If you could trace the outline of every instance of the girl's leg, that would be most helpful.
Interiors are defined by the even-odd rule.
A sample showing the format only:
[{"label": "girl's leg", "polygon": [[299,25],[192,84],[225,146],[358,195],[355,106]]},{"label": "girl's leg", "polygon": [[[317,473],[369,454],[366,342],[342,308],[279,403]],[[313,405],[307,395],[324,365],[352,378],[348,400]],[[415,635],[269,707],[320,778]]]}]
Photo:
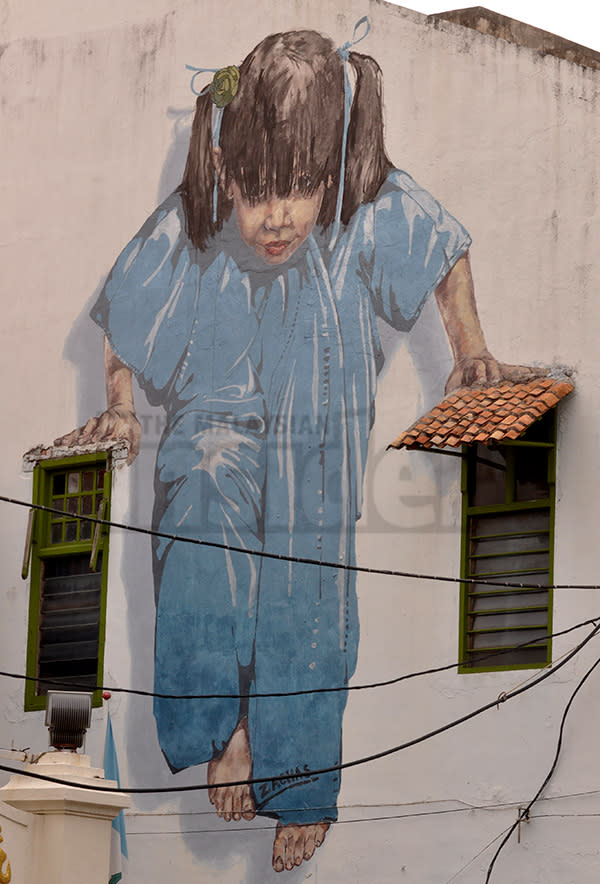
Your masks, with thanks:
[{"label": "girl's leg", "polygon": [[[318,569],[313,566],[295,566],[292,573],[286,564],[264,561],[263,566],[255,648],[256,694],[284,692],[286,697],[251,697],[249,715],[254,778],[266,778],[254,787],[257,812],[277,819],[279,823],[274,843],[273,864],[277,872],[309,858],[323,840],[330,823],[337,819],[337,797],[340,785],[342,719],[346,701],[345,685],[354,666],[358,628],[353,583],[332,569]],[[298,690],[310,692],[290,697],[289,693]],[[321,775],[315,771],[334,768]],[[325,693],[324,688],[340,688]]]},{"label": "girl's leg", "polygon": [[155,691],[160,694],[192,695],[196,694],[231,695],[212,699],[174,699],[155,697],[154,709],[160,745],[172,769],[176,770],[209,761],[225,747],[238,723],[239,701],[235,696],[239,693],[239,674],[234,636],[235,619],[230,600],[229,586],[223,586],[223,563],[211,551],[181,543],[172,545],[162,563],[160,594],[157,612],[155,658]]},{"label": "girl's leg", "polygon": [[248,717],[242,717],[230,738],[224,750],[209,762],[207,774],[207,781],[209,785],[209,800],[215,807],[218,816],[226,821],[243,819],[250,820],[255,817],[255,806],[250,787],[244,784],[227,787],[216,787],[216,784],[249,780],[252,774],[252,762],[248,732]]},{"label": "girl's leg", "polygon": [[[255,628],[258,569],[250,551],[262,548],[259,501],[262,484],[254,478],[260,446],[250,433],[238,431],[237,447],[232,447],[232,421],[194,413],[188,420],[173,427],[158,456],[154,523],[161,532],[222,544],[222,548],[158,539],[154,549],[154,572],[158,598],[157,605],[155,660],[155,689],[158,693],[184,695],[181,699],[156,698],[154,708],[161,747],[174,770],[209,761],[223,754],[239,723],[240,666],[247,667],[251,663]],[[191,694],[225,695],[208,698],[188,699]],[[248,549],[248,554],[229,552],[229,546]]]},{"label": "girl's leg", "polygon": [[[252,774],[252,763],[248,731],[249,692],[252,679],[253,666],[239,667],[239,687],[240,699],[237,725],[224,750],[209,762],[207,774],[207,782],[211,786],[221,783],[241,781],[250,779]],[[227,821],[244,819],[251,820],[255,815],[255,805],[250,785],[239,785],[226,788],[210,788],[209,799],[214,806],[218,815]]]}]

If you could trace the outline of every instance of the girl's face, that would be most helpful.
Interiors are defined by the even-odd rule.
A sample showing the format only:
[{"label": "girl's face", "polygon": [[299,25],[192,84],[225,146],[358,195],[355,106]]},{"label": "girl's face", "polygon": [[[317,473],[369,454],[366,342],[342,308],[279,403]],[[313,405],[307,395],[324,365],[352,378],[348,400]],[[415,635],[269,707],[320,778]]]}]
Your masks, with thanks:
[{"label": "girl's face", "polygon": [[280,265],[286,262],[306,240],[313,229],[320,211],[324,193],[324,183],[310,196],[293,193],[284,198],[276,197],[266,199],[253,205],[244,199],[238,186],[232,182],[231,189],[239,232],[244,243],[250,248],[268,265]]}]

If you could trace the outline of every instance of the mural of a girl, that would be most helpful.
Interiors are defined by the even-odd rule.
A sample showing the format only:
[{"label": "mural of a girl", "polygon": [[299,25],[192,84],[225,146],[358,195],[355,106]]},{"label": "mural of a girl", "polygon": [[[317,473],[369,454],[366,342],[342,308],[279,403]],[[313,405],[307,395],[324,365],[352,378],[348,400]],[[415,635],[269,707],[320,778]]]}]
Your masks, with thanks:
[{"label": "mural of a girl", "polygon": [[[209,797],[223,820],[251,819],[257,813],[278,820],[272,860],[275,870],[290,869],[311,857],[337,813],[340,771],[317,776],[309,772],[339,765],[346,692],[319,693],[319,689],[346,685],[355,670],[359,629],[354,574],[348,570],[253,556],[260,551],[347,565],[355,562],[355,524],[360,515],[363,474],[382,358],[375,317],[404,333],[413,326],[428,295],[434,292],[455,360],[446,390],[472,383],[522,377],[526,369],[500,364],[488,352],[477,316],[468,256],[470,238],[462,226],[406,173],[395,169],[385,153],[380,69],[375,61],[312,30],[268,35],[239,66],[239,77],[217,110],[208,87],[198,96],[186,168],[181,185],[150,217],[119,257],[91,314],[104,331],[107,410],[59,441],[63,444],[98,442],[117,437],[130,440],[130,462],[138,452],[141,434],[132,396],[132,372],[152,403],[164,405],[167,421],[157,454],[153,526],[157,531],[217,541],[220,549],[158,539],[152,550],[156,595],[155,691],[165,694],[223,693],[234,699],[154,701],[159,742],[172,771],[208,762],[208,785],[258,778],[274,778],[263,784],[210,788]],[[296,696],[260,697],[264,692],[317,691]]]}]

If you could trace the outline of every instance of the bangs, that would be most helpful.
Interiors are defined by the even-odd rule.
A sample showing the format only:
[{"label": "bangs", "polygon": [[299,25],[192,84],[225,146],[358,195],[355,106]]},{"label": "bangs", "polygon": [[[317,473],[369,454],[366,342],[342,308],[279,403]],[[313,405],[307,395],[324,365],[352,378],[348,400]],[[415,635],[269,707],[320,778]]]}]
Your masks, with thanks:
[{"label": "bangs", "polygon": [[237,152],[230,165],[224,151],[224,160],[227,168],[232,173],[227,177],[237,184],[244,199],[251,204],[272,197],[284,198],[293,192],[308,197],[318,190],[320,185],[334,179],[340,160],[339,143],[327,143],[322,135],[310,138],[303,144],[299,140],[275,136],[262,130],[257,133],[258,137],[254,139],[250,132],[241,150]]}]

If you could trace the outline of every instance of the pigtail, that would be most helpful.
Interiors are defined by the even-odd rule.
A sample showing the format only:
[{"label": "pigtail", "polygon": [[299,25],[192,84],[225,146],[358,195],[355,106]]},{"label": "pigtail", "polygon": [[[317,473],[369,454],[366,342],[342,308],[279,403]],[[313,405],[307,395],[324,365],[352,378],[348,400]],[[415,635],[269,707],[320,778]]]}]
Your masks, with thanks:
[{"label": "pigtail", "polygon": [[213,105],[209,92],[207,91],[199,95],[196,102],[196,110],[193,122],[187,161],[182,181],[178,189],[182,199],[186,222],[186,231],[193,244],[202,251],[206,250],[207,243],[222,227],[223,219],[221,210],[225,201],[221,185],[219,185],[218,214],[216,224],[213,219],[213,197],[215,178],[215,173],[212,150],[213,146],[212,131],[212,111]]},{"label": "pigtail", "polygon": [[373,58],[352,51],[348,57],[356,75],[356,81],[348,131],[346,155],[346,166],[342,212],[342,223],[347,224],[358,207],[364,203],[373,201],[392,168],[392,164],[387,155],[384,144],[381,70]]}]

